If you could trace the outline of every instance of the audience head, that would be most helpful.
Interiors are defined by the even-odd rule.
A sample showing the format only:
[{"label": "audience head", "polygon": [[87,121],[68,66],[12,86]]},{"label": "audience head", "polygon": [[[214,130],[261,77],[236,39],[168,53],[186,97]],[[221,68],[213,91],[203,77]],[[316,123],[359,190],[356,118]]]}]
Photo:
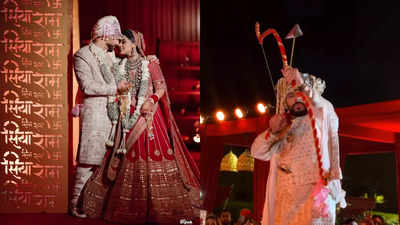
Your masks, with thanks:
[{"label": "audience head", "polygon": [[206,225],[218,225],[217,218],[215,215],[208,215],[206,218]]},{"label": "audience head", "polygon": [[222,224],[223,225],[230,225],[232,220],[230,211],[227,210],[223,210],[220,215],[220,220]]},{"label": "audience head", "polygon": [[384,225],[385,223],[385,222],[382,216],[378,215],[374,215],[373,214],[372,219],[374,223],[374,225]]}]

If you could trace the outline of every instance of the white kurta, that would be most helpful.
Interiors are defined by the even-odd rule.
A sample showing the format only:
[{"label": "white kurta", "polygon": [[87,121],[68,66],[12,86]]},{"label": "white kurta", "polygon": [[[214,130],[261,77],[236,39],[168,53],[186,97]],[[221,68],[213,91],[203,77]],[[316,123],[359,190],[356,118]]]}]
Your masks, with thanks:
[{"label": "white kurta", "polygon": [[[328,186],[331,192],[326,202],[329,207],[329,218],[322,218],[313,211],[312,208],[314,202],[312,192],[315,185],[320,179],[317,157],[311,123],[308,116],[299,117],[295,119],[285,136],[281,139],[272,134],[266,135],[269,130],[264,131],[255,140],[252,146],[251,151],[253,157],[265,161],[270,160],[270,170],[267,184],[262,223],[264,225],[331,225],[335,224],[336,208],[336,202],[342,202],[342,206],[345,206],[344,197],[344,193],[340,185],[341,173],[339,160],[338,129],[338,120],[333,107],[329,102],[320,96],[318,107],[313,107],[316,123],[317,133],[321,142],[322,166],[324,170],[330,173],[330,180]],[[288,169],[285,172],[282,168]]]}]

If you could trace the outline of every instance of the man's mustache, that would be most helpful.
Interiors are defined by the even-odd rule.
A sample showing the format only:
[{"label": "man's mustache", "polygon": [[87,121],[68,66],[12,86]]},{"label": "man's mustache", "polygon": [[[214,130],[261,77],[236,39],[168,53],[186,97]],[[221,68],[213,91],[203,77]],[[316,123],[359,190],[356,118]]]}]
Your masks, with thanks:
[{"label": "man's mustache", "polygon": [[[292,116],[296,117],[300,117],[306,115],[308,113],[307,108],[306,108],[304,103],[302,102],[297,102],[293,104],[289,111]],[[300,110],[296,110],[296,108],[303,108]]]},{"label": "man's mustache", "polygon": [[111,52],[114,51],[115,48],[116,47],[110,44],[107,44],[107,52]]}]

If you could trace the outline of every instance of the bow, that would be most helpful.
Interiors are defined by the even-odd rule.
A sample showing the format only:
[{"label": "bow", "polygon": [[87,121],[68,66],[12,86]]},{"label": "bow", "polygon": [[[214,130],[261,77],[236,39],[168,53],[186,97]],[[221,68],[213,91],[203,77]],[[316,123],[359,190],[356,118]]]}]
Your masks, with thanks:
[{"label": "bow", "polygon": [[261,34],[260,33],[260,25],[257,21],[255,25],[256,35],[260,45],[263,46],[263,41],[265,37],[271,34],[273,35],[276,40],[277,43],[282,57],[282,62],[284,67],[288,65],[287,60],[286,51],[281,39],[279,35],[275,29],[271,28],[268,29]]},{"label": "bow", "polygon": [[283,66],[285,67],[288,65],[287,60],[286,51],[281,39],[279,35],[275,29],[270,28],[265,31],[261,34],[260,31],[260,25],[257,21],[255,25],[255,30],[257,38],[262,50],[265,62],[268,75],[274,91],[275,98],[276,98],[275,87],[272,77],[268,62],[263,45],[263,41],[265,37],[271,34],[272,34],[277,42],[281,54]]}]

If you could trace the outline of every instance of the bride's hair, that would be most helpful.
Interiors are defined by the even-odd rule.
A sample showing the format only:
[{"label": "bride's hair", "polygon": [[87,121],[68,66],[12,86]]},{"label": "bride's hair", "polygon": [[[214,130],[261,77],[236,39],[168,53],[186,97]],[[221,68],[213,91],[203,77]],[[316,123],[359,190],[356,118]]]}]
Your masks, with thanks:
[{"label": "bride's hair", "polygon": [[122,31],[123,36],[124,35],[136,45],[136,49],[138,53],[144,57],[145,55],[144,53],[145,49],[145,45],[143,35],[142,33],[129,29]]},{"label": "bride's hair", "polygon": [[128,38],[128,39],[132,41],[132,43],[135,43],[135,38],[131,30],[126,30],[122,31],[122,34]]}]

